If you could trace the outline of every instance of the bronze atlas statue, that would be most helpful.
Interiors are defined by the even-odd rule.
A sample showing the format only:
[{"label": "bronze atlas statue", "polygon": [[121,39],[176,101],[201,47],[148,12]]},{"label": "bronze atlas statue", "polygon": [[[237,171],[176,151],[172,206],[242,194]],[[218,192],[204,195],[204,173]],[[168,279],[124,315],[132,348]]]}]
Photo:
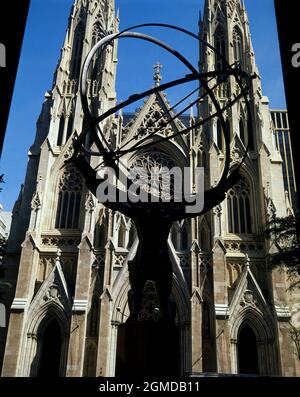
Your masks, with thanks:
[{"label": "bronze atlas statue", "polygon": [[[231,170],[230,163],[230,132],[224,118],[224,112],[238,101],[244,100],[248,114],[248,128],[253,129],[248,98],[252,81],[257,76],[252,76],[243,71],[238,62],[230,66],[225,57],[209,44],[203,41],[196,35],[182,28],[164,24],[145,24],[132,27],[117,34],[109,34],[104,37],[92,48],[85,61],[81,75],[81,99],[84,116],[88,126],[73,142],[74,152],[70,161],[76,165],[85,179],[87,188],[109,209],[119,212],[132,219],[135,225],[139,241],[135,257],[128,265],[130,288],[128,299],[130,314],[125,325],[119,331],[119,337],[127,346],[119,353],[119,374],[168,374],[163,369],[167,366],[172,369],[169,374],[176,374],[176,364],[169,365],[171,356],[176,363],[176,353],[171,351],[176,331],[169,304],[172,286],[173,273],[171,261],[169,257],[167,241],[173,222],[202,215],[223,201],[227,192],[240,178],[239,169],[243,162],[248,150],[248,146],[240,165]],[[169,193],[166,197],[154,191],[150,176],[148,189],[139,184],[138,172],[133,175],[132,170],[121,160],[125,154],[151,147],[153,141],[149,140],[149,136],[154,137],[155,144],[162,142],[166,145],[175,135],[161,136],[158,128],[144,136],[139,129],[136,133],[135,142],[129,147],[117,146],[108,139],[103,127],[108,119],[123,108],[156,92],[165,90],[190,82],[196,82],[199,94],[196,100],[184,109],[181,114],[194,105],[198,106],[202,98],[208,94],[215,112],[205,119],[198,118],[195,123],[179,133],[186,134],[193,128],[200,128],[214,118],[218,118],[222,128],[225,145],[225,156],[222,176],[216,186],[202,192],[202,202],[196,212],[187,210],[197,201],[200,191],[195,191],[195,185],[188,194],[183,194],[183,181],[175,188],[176,176],[169,178]],[[146,91],[129,96],[126,100],[100,114],[94,111],[88,90],[88,79],[96,57],[100,58],[114,40],[122,39],[143,40],[161,48],[175,57],[187,68],[188,72],[183,78],[155,86]],[[195,40],[222,60],[220,70],[203,72],[194,67],[185,57],[165,43],[153,37],[134,31],[146,27],[156,27],[169,29],[186,35]],[[217,87],[233,77],[240,92],[222,107],[214,93]],[[142,315],[145,310],[144,304],[149,293],[156,303],[152,308],[153,314],[146,319]],[[98,197],[109,191],[114,194],[107,194],[105,202]],[[92,137],[93,146],[87,144],[87,133]],[[162,117],[160,128],[166,127],[166,119]],[[169,123],[179,116],[169,114]],[[165,361],[164,356],[169,356],[169,362]],[[141,342],[138,349],[133,346]],[[160,360],[161,368],[156,367]]]}]

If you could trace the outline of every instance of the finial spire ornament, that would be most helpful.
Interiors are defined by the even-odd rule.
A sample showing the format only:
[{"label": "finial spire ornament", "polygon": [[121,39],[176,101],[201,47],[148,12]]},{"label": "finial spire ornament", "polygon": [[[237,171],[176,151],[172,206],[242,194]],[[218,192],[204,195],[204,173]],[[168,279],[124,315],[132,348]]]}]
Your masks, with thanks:
[{"label": "finial spire ornament", "polygon": [[190,109],[190,118],[193,119],[194,117],[194,110],[193,105]]},{"label": "finial spire ornament", "polygon": [[246,254],[245,257],[245,264],[249,269],[250,265],[250,259],[248,254]]},{"label": "finial spire ornament", "polygon": [[60,264],[61,256],[62,252],[60,248],[58,248],[56,254],[56,265]]},{"label": "finial spire ornament", "polygon": [[153,78],[155,82],[155,86],[159,86],[162,79],[161,72],[162,67],[163,69],[163,65],[158,62],[153,66],[153,67],[155,71],[154,76]]}]

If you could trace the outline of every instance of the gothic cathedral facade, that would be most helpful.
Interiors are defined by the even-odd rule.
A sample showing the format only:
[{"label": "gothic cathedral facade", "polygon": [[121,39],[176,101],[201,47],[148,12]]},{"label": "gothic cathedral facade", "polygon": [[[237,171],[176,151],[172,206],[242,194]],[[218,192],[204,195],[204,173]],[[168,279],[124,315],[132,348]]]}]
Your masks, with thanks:
[{"label": "gothic cathedral facade", "polygon": [[[108,32],[118,32],[119,19],[115,12],[114,0],[76,0],[71,12],[68,28],[51,91],[47,92],[38,122],[35,141],[30,149],[25,183],[15,204],[6,260],[7,277],[16,287],[6,296],[9,319],[7,334],[1,342],[5,348],[3,352],[2,377],[31,377],[47,375],[72,377],[95,376],[115,376],[118,326],[126,321],[129,314],[127,296],[129,285],[127,265],[137,249],[138,241],[133,223],[122,215],[105,208],[86,189],[81,174],[70,164],[64,164],[72,152],[72,137],[86,128],[80,102],[78,81],[83,60],[93,45]],[[182,375],[194,373],[250,374],[300,376],[300,363],[295,345],[291,337],[291,324],[300,325],[300,294],[288,292],[288,281],[284,272],[267,270],[267,256],[277,248],[263,236],[264,227],[271,215],[286,216],[291,210],[283,185],[282,159],[274,143],[268,98],[263,95],[260,78],[252,83],[250,106],[254,125],[253,135],[248,128],[245,106],[242,100],[226,111],[226,121],[231,133],[231,157],[233,166],[239,161],[245,150],[246,140],[250,141],[250,149],[242,168],[242,178],[227,194],[226,200],[204,216],[174,224],[169,237],[169,251],[174,270],[172,300],[176,309],[176,322],[180,330],[179,346]],[[224,160],[224,144],[219,123],[213,119],[200,130],[195,128],[188,134],[173,138],[167,146],[154,145],[151,150],[137,152],[125,159],[128,164],[175,164],[181,166],[204,166],[206,187],[214,186],[221,173]],[[255,61],[246,10],[242,0],[206,0],[204,13],[200,25],[200,36],[218,49],[232,63],[239,62],[246,72],[259,74]],[[129,121],[122,114],[113,115],[105,127],[110,139],[117,145],[130,139],[138,128],[155,125],[155,118],[171,109],[163,92],[151,95]],[[116,104],[117,42],[109,46],[89,80],[95,105],[103,111]],[[202,71],[210,71],[220,66],[214,54],[207,48],[200,48]],[[224,103],[235,94],[236,87],[231,79],[220,85],[217,95],[220,103]],[[194,124],[196,118],[209,116],[214,109],[208,98],[199,105],[197,116],[190,115],[188,122]],[[176,133],[185,128],[182,120],[177,119],[168,126]]]}]

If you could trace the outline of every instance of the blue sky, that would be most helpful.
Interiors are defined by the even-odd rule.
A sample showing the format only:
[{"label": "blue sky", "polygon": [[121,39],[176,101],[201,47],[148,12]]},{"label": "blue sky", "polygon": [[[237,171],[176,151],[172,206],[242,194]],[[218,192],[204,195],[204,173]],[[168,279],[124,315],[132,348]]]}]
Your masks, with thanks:
[{"label": "blue sky", "polygon": [[[10,114],[2,156],[0,174],[5,173],[5,184],[0,198],[0,202],[6,210],[11,210],[16,199],[25,175],[28,151],[34,139],[36,121],[39,115],[45,91],[51,88],[53,75],[60,53],[67,25],[68,17],[73,0],[31,0],[31,4]],[[264,95],[269,96],[271,108],[285,108],[285,99],[274,11],[273,0],[245,0],[250,21],[250,25],[257,64],[262,77]],[[198,19],[199,11],[203,9],[203,0],[116,0],[116,6],[120,8],[121,29],[140,23],[159,22],[174,24],[188,29],[196,33],[198,29]],[[124,99],[132,93],[133,84],[139,84],[139,87],[148,88],[152,83],[152,65],[159,60],[165,67],[162,73],[164,78],[181,77],[179,67],[167,67],[173,63],[163,52],[155,52],[148,46],[144,44],[137,50],[136,43],[120,42],[119,61],[118,101]],[[196,65],[197,59],[197,44],[181,36],[176,36],[165,31],[148,28],[146,32],[161,38],[181,51]],[[171,90],[168,94],[169,99],[173,104],[178,94]],[[144,70],[149,72],[141,74],[134,72],[134,68]]]}]

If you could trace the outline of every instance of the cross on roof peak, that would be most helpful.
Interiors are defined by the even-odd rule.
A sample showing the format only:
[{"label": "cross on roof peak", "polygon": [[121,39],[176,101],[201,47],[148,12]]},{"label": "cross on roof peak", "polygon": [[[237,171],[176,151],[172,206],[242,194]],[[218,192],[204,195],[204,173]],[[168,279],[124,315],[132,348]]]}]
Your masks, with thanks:
[{"label": "cross on roof peak", "polygon": [[162,67],[163,69],[163,65],[158,62],[153,66],[153,67],[155,71],[153,79],[154,79],[156,87],[157,86],[159,86],[162,79],[161,72]]}]

